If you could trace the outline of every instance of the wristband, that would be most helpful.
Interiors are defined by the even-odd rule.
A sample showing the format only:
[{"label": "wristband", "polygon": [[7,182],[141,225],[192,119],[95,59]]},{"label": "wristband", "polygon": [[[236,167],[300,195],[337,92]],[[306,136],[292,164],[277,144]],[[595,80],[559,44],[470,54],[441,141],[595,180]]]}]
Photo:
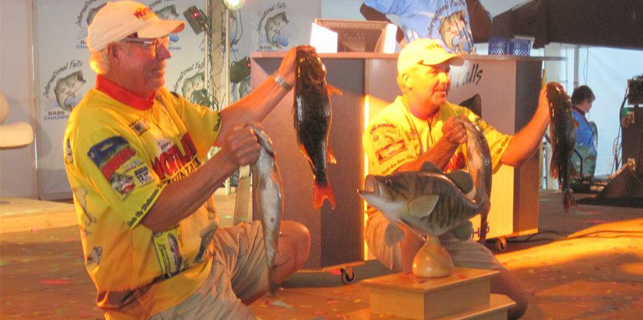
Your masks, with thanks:
[{"label": "wristband", "polygon": [[289,91],[291,90],[293,86],[289,84],[282,78],[279,75],[275,74],[274,73],[273,78],[277,84],[278,84],[287,91]]}]

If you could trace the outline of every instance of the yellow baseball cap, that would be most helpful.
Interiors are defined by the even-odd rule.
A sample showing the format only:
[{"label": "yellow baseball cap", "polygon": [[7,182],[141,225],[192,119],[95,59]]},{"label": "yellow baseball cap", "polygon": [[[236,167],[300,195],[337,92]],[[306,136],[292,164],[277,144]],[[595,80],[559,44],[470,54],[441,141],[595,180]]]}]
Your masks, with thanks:
[{"label": "yellow baseball cap", "polygon": [[418,39],[411,42],[402,49],[398,56],[397,66],[398,74],[403,72],[415,65],[420,64],[432,66],[448,61],[450,65],[460,66],[464,64],[464,58],[460,55],[447,52],[441,44],[437,40],[429,39]]},{"label": "yellow baseball cap", "polygon": [[158,38],[182,31],[185,25],[183,21],[175,20],[165,20],[159,19],[155,13],[149,8],[143,4],[132,1],[118,1],[114,2],[108,2],[97,13],[88,27],[87,45],[91,53],[102,50],[110,43],[119,41],[136,32],[139,38]]}]

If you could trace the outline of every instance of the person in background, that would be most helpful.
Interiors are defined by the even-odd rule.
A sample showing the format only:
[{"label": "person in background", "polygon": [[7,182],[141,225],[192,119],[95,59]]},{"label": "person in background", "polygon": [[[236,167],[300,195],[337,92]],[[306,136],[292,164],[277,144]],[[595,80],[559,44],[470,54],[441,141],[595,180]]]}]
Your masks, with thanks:
[{"label": "person in background", "polygon": [[360,6],[360,13],[368,20],[393,22],[386,15],[398,16],[398,27],[397,40],[402,46],[411,41],[422,38],[438,39],[448,52],[465,53],[475,53],[474,41],[479,42],[486,40],[489,35],[491,27],[491,17],[479,0],[467,0],[466,2],[450,0],[402,0],[398,1],[388,0],[367,0]]},{"label": "person in background", "polygon": [[578,180],[585,179],[590,179],[594,176],[597,156],[597,128],[594,122],[587,121],[586,115],[591,109],[595,97],[592,90],[588,86],[584,85],[574,89],[571,97],[572,107],[572,115],[574,119],[576,127],[576,138],[575,151],[572,157],[572,162],[577,173],[579,173]]},{"label": "person in background", "polygon": [[[160,20],[146,5],[131,1],[108,2],[98,12],[88,28],[87,44],[91,55],[91,68],[97,72],[96,87],[89,91],[71,113],[64,136],[65,166],[71,188],[80,229],[86,268],[97,289],[97,304],[107,319],[256,319],[246,305],[262,295],[271,282],[279,283],[303,265],[309,253],[310,234],[304,225],[291,221],[282,221],[276,266],[269,277],[260,221],[225,228],[219,227],[213,195],[229,175],[243,165],[253,164],[257,160],[260,149],[257,138],[247,123],[263,119],[289,91],[294,80],[295,50],[288,50],[275,74],[244,98],[218,112],[192,103],[164,87],[166,62],[171,56],[168,46],[168,34],[183,31],[184,23],[176,20]],[[208,161],[205,157],[212,146],[219,146],[219,151]]]},{"label": "person in background", "polygon": [[[464,118],[476,123],[484,133],[489,144],[493,169],[497,170],[501,164],[519,166],[537,151],[549,122],[549,109],[545,91],[541,90],[537,110],[528,124],[513,136],[502,134],[472,112],[464,107],[448,102],[447,98],[450,87],[449,71],[451,65],[461,65],[465,62],[461,56],[447,52],[439,41],[428,39],[418,39],[403,48],[398,57],[397,66],[397,79],[402,95],[372,118],[363,134],[363,147],[368,158],[369,174],[386,175],[402,171],[418,171],[425,162],[429,161],[445,172],[465,168],[467,159],[465,155],[466,129],[455,117]],[[485,246],[471,239],[472,231],[470,223],[440,236],[440,241],[450,254],[456,266],[499,270],[499,275],[492,280],[492,292],[507,295],[517,303],[509,311],[509,319],[517,319],[525,312],[528,302],[526,293],[506,269]],[[401,242],[392,247],[388,247],[384,239],[389,222],[378,210],[370,208],[364,234],[369,250],[384,265],[396,272],[408,272],[412,270],[413,258],[424,242],[406,228]]]}]

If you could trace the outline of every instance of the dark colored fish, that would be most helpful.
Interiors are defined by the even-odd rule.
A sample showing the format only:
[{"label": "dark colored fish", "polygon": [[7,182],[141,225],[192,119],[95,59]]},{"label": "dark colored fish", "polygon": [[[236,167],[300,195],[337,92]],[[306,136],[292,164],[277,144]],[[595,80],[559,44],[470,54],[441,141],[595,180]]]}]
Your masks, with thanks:
[{"label": "dark colored fish", "polygon": [[254,186],[259,215],[261,218],[264,241],[265,248],[270,277],[270,284],[269,293],[273,296],[279,286],[272,282],[275,264],[274,263],[275,258],[278,253],[278,244],[281,220],[284,210],[282,183],[278,165],[275,159],[275,154],[271,140],[267,134],[262,130],[260,125],[251,123],[249,125],[253,130],[257,136],[261,148],[259,157],[252,167],[252,173],[255,178],[255,184]]},{"label": "dark colored fish", "polygon": [[570,178],[572,175],[572,156],[574,151],[576,136],[574,122],[571,111],[572,107],[570,98],[565,91],[560,83],[550,82],[546,86],[546,91],[549,104],[551,122],[550,123],[550,136],[552,148],[551,175],[554,178],[558,178],[559,186],[562,191],[564,208],[567,212],[571,206],[577,206],[570,186]]},{"label": "dark colored fish", "polygon": [[301,150],[307,158],[312,169],[315,181],[314,186],[313,205],[316,210],[322,206],[324,199],[328,199],[332,207],[335,208],[334,194],[327,175],[327,163],[337,163],[328,144],[328,139],[331,123],[331,108],[329,98],[329,88],[326,83],[326,69],[314,48],[306,46],[297,47],[295,92],[294,105],[294,125],[297,135],[297,139]]},{"label": "dark colored fish", "polygon": [[455,118],[465,126],[467,132],[467,170],[473,178],[474,184],[476,191],[476,198],[480,199],[484,205],[482,206],[480,226],[480,242],[484,242],[486,238],[488,226],[488,215],[490,208],[490,199],[492,180],[492,166],[489,146],[485,137],[477,125],[465,119]]},{"label": "dark colored fish", "polygon": [[[459,185],[470,185],[465,190],[471,188],[471,177],[463,171],[456,171],[446,175],[431,163],[426,163],[420,171],[398,172],[387,176],[367,175],[364,184],[364,189],[358,192],[369,204],[376,208],[389,220],[394,224],[401,222],[417,233],[425,237],[430,236],[438,236],[465,222],[480,212],[486,204],[479,199],[470,200]],[[389,233],[393,233],[388,227],[386,236],[388,244]],[[460,181],[456,185],[456,180]]]}]

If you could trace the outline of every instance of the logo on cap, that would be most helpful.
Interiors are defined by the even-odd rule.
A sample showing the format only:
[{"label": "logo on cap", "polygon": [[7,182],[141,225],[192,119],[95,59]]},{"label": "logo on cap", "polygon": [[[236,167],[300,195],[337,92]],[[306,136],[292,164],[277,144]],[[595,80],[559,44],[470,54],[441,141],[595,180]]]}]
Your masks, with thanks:
[{"label": "logo on cap", "polygon": [[434,42],[433,43],[429,43],[426,47],[426,50],[428,51],[435,50],[439,50],[444,48],[439,44]]},{"label": "logo on cap", "polygon": [[147,15],[150,13],[152,13],[151,9],[150,9],[147,7],[143,7],[138,9],[134,12],[134,16],[139,19],[142,19],[147,20],[150,16]]}]

